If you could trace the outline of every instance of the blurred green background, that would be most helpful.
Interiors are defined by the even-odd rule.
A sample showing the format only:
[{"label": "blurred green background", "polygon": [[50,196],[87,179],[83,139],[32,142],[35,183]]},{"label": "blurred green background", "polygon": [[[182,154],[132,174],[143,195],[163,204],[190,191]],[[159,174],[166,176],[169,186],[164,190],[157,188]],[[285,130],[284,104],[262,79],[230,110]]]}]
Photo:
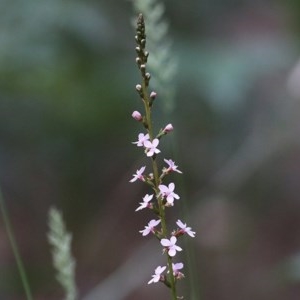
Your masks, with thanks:
[{"label": "blurred green background", "polygon": [[[131,1],[71,1],[1,0],[0,5],[0,182],[35,300],[62,299],[63,293],[55,279],[47,237],[47,214],[50,206],[55,205],[63,211],[68,230],[73,233],[73,252],[77,261],[76,278],[82,300],[167,299],[166,289],[159,285],[146,285],[161,259],[160,247],[138,233],[150,219],[150,213],[133,213],[147,189],[141,184],[128,184],[132,175],[144,162],[144,154],[131,144],[142,128],[131,117],[131,111],[143,109],[134,88],[140,79],[135,63],[134,32],[131,22],[135,15]],[[155,120],[156,129],[171,122],[176,130],[164,144],[165,158],[174,158],[185,175],[176,178],[181,199],[170,213],[170,219],[180,217],[197,231],[197,238],[186,242],[182,257],[186,265],[186,279],[179,283],[179,290],[187,299],[232,300],[265,300],[300,299],[300,175],[299,122],[300,102],[299,29],[300,5],[298,1],[219,0],[187,1],[170,0],[165,2],[173,55],[178,58],[178,74],[171,84],[177,89],[173,113],[165,113],[158,93]],[[25,299],[22,287],[2,219],[0,219],[0,299],[9,300]]]}]

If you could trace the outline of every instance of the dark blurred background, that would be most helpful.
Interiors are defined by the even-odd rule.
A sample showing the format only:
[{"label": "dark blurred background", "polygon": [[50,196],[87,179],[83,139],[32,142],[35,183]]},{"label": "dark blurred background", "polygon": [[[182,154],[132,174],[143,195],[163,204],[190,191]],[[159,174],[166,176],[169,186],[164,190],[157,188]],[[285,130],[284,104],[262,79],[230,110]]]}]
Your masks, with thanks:
[{"label": "dark blurred background", "polygon": [[[56,280],[51,261],[51,251],[47,241],[47,213],[52,204],[62,210],[68,230],[73,233],[73,253],[77,262],[76,279],[82,300],[168,299],[167,291],[163,286],[146,284],[158,264],[164,260],[156,241],[142,237],[139,232],[150,219],[148,212],[133,213],[147,189],[141,184],[128,184],[132,175],[144,162],[144,154],[131,144],[142,127],[130,117],[133,110],[143,110],[134,87],[139,81],[138,71],[135,65],[134,32],[131,22],[136,15],[130,1],[71,1],[1,0],[0,5],[0,183],[34,297],[38,300],[63,298],[63,293]],[[300,78],[300,26],[300,5],[298,1],[219,0],[185,1],[164,1],[166,8],[165,16],[170,22],[169,34],[173,42],[173,55],[178,58],[178,72],[172,83],[176,90],[173,113],[165,113],[161,105],[157,105],[155,124],[157,129],[171,122],[176,130],[164,144],[165,158],[175,158],[184,175],[174,177],[181,199],[170,213],[170,219],[181,218],[198,232],[195,240],[182,240],[186,279],[179,283],[179,292],[192,300],[265,300],[300,299],[300,150],[299,146]],[[0,298],[6,300],[26,299],[3,223],[0,218]],[[158,97],[157,102],[165,100]]]}]

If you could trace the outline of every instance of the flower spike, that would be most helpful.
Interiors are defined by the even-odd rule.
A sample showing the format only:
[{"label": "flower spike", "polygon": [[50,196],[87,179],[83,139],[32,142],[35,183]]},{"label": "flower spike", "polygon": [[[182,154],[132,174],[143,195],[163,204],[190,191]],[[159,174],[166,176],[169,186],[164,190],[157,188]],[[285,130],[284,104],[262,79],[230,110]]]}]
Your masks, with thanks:
[{"label": "flower spike", "polygon": [[183,250],[177,243],[179,238],[185,233],[194,238],[195,232],[179,219],[176,223],[179,228],[173,231],[168,231],[167,224],[166,211],[165,207],[173,207],[175,198],[177,200],[181,198],[175,191],[175,184],[171,182],[167,184],[163,181],[167,175],[173,172],[182,174],[182,172],[171,158],[162,160],[168,165],[159,169],[158,154],[161,153],[160,146],[161,138],[174,130],[173,125],[168,123],[155,134],[152,122],[152,112],[154,101],[157,96],[156,92],[148,90],[151,76],[147,69],[147,62],[149,53],[146,49],[146,37],[144,17],[140,14],[137,21],[136,36],[135,35],[137,57],[135,61],[140,72],[142,82],[137,84],[135,88],[142,101],[144,108],[144,112],[134,111],[131,117],[142,124],[146,132],[138,134],[138,139],[133,144],[143,149],[145,157],[151,160],[152,170],[146,175],[144,175],[146,165],[137,170],[130,182],[134,182],[138,180],[142,181],[151,189],[152,193],[146,194],[135,211],[139,211],[148,208],[155,214],[155,219],[150,220],[147,225],[143,229],[139,231],[143,236],[147,236],[152,233],[159,241],[163,249],[163,253],[167,253],[167,265],[156,267],[154,274],[147,284],[163,282],[166,287],[170,288],[173,300],[182,298],[177,295],[176,288],[177,281],[185,276],[181,271],[183,267],[183,263],[174,263],[173,260],[177,253]]}]

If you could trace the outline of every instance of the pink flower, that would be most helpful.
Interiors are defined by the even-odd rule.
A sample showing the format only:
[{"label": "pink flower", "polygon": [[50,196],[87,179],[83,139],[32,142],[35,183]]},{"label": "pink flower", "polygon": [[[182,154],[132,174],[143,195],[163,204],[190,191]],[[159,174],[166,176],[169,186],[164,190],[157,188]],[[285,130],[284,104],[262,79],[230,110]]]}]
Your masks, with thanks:
[{"label": "pink flower", "polygon": [[136,171],[136,174],[134,174],[132,179],[128,182],[134,182],[139,179],[143,181],[145,181],[144,176],[142,175],[146,167],[144,165],[142,168]]},{"label": "pink flower", "polygon": [[172,131],[173,131],[173,127],[172,124],[167,124],[163,130],[164,133],[168,133]]},{"label": "pink flower", "polygon": [[169,239],[161,239],[161,241],[160,241],[162,246],[166,247],[169,256],[174,257],[176,255],[176,251],[183,251],[181,250],[183,249],[176,245],[177,239],[175,236],[173,236]]},{"label": "pink flower", "polygon": [[192,231],[191,228],[192,227],[187,227],[187,226],[186,222],[185,224],[180,220],[179,220],[175,223],[182,229],[178,232],[183,234],[186,233],[190,236],[193,237],[195,237],[196,232]]},{"label": "pink flower", "polygon": [[169,159],[170,160],[165,159],[164,160],[169,166],[167,170],[165,171],[167,172],[176,171],[174,172],[182,173],[181,171],[177,169],[178,167],[173,160]]},{"label": "pink flower", "polygon": [[173,275],[177,278],[175,279],[180,279],[184,277],[184,274],[178,271],[181,270],[183,267],[183,263],[172,263]]},{"label": "pink flower", "polygon": [[155,274],[151,276],[153,277],[152,278],[148,283],[148,284],[155,283],[159,282],[161,279],[161,274],[165,271],[166,267],[167,266],[160,267],[162,266],[158,266],[155,270]]},{"label": "pink flower", "polygon": [[168,187],[165,185],[159,185],[159,189],[162,196],[162,197],[166,198],[166,202],[167,201],[169,205],[173,206],[174,198],[177,199],[181,198],[177,194],[173,192],[175,188],[175,184],[174,183],[170,183],[168,186]]},{"label": "pink flower", "polygon": [[150,136],[149,138],[149,134],[143,135],[145,134],[141,133],[138,136],[138,141],[132,143],[135,144],[139,147],[143,147],[145,142],[149,140]]},{"label": "pink flower", "polygon": [[135,120],[140,121],[143,119],[141,114],[139,113],[141,112],[135,111],[132,113],[132,116]]},{"label": "pink flower", "polygon": [[158,139],[154,139],[152,142],[148,140],[147,139],[144,143],[144,145],[146,149],[146,153],[148,157],[150,157],[154,155],[155,154],[160,153],[160,150],[156,148],[158,146],[159,142],[159,140]]},{"label": "pink flower", "polygon": [[140,232],[144,236],[148,235],[150,232],[155,233],[155,231],[154,227],[155,227],[162,221],[158,220],[154,220],[154,219],[150,221],[146,227],[145,225],[145,229],[138,232]]},{"label": "pink flower", "polygon": [[151,195],[146,194],[143,198],[143,202],[138,203],[141,205],[134,211],[138,211],[141,210],[150,206],[149,202],[152,200],[153,196],[153,194]]}]

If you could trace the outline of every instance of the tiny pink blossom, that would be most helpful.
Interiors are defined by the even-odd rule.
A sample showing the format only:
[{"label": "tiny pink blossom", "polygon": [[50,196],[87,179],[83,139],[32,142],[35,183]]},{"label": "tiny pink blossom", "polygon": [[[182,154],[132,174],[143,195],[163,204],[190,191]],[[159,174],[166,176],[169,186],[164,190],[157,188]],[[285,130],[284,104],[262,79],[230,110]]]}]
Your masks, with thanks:
[{"label": "tiny pink blossom", "polygon": [[139,147],[143,147],[145,142],[149,140],[150,136],[149,138],[149,134],[143,135],[145,134],[141,133],[138,136],[138,141],[132,143],[135,144]]},{"label": "tiny pink blossom", "polygon": [[181,171],[177,169],[178,167],[173,160],[169,159],[170,160],[165,159],[164,160],[169,166],[167,170],[165,171],[167,172],[176,171],[174,172],[182,173]]},{"label": "tiny pink blossom", "polygon": [[184,263],[172,263],[173,275],[177,278],[175,279],[180,279],[184,277],[184,274],[179,271],[180,270],[182,269],[184,265],[182,264]]},{"label": "tiny pink blossom", "polygon": [[155,227],[161,222],[159,218],[159,220],[154,220],[154,219],[150,221],[146,227],[145,225],[145,229],[138,232],[140,232],[144,236],[148,235],[150,232],[155,233],[155,231],[154,227]]},{"label": "tiny pink blossom", "polygon": [[132,116],[135,120],[140,121],[142,120],[142,115],[139,113],[141,112],[135,111],[132,113]]},{"label": "tiny pink blossom", "polygon": [[192,231],[191,228],[192,227],[187,227],[187,224],[182,222],[183,221],[179,220],[175,223],[182,229],[180,231],[182,234],[187,233],[189,236],[194,237],[195,237],[196,232]]},{"label": "tiny pink blossom", "polygon": [[167,124],[163,130],[164,133],[168,133],[172,131],[173,131],[173,127],[172,124]]},{"label": "tiny pink blossom", "polygon": [[144,166],[135,172],[137,173],[133,175],[133,178],[128,182],[134,182],[139,179],[140,180],[145,181],[145,179],[143,175],[142,175],[146,167]]},{"label": "tiny pink blossom", "polygon": [[179,262],[181,263],[174,263],[176,264],[172,263],[172,267],[174,274],[175,275],[177,271],[183,268],[183,263]]},{"label": "tiny pink blossom", "polygon": [[168,187],[165,185],[159,185],[160,194],[165,198],[169,205],[173,206],[174,198],[176,199],[180,199],[179,194],[178,196],[175,192],[174,194],[175,185],[174,183],[170,183],[168,186]]},{"label": "tiny pink blossom", "polygon": [[168,254],[169,256],[174,257],[176,255],[176,251],[182,251],[182,248],[176,245],[177,239],[175,236],[173,236],[169,239],[161,239],[161,245],[167,248]]},{"label": "tiny pink blossom", "polygon": [[144,145],[146,149],[146,153],[148,157],[150,157],[154,155],[155,154],[160,153],[160,150],[156,148],[158,146],[159,142],[159,140],[158,139],[154,139],[152,142],[148,140],[147,139],[144,143]]},{"label": "tiny pink blossom", "polygon": [[138,203],[141,205],[134,211],[138,211],[141,210],[150,206],[149,202],[152,200],[153,196],[153,194],[151,195],[146,194],[143,198],[143,202]]},{"label": "tiny pink blossom", "polygon": [[151,276],[153,277],[152,278],[148,283],[148,284],[155,283],[159,282],[161,279],[161,274],[165,271],[166,267],[167,266],[160,267],[162,266],[158,266],[155,270],[155,274]]}]

